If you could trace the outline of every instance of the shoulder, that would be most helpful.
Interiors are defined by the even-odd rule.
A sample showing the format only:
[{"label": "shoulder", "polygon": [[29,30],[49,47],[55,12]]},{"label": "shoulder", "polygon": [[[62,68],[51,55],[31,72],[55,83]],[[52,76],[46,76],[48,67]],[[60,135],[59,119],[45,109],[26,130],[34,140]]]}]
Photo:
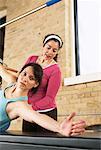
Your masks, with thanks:
[{"label": "shoulder", "polygon": [[53,73],[52,71],[52,75],[57,76],[55,77],[60,77],[61,79],[61,71],[59,65],[58,64],[53,66],[54,68]]},{"label": "shoulder", "polygon": [[57,63],[55,64],[54,64],[49,68],[52,69],[53,72],[61,72],[60,67]]},{"label": "shoulder", "polygon": [[29,56],[27,59],[35,59],[39,57],[35,55],[34,55]]},{"label": "shoulder", "polygon": [[48,75],[49,76],[59,74],[57,75],[61,74],[61,72],[60,68],[58,64],[55,64],[51,65],[51,66],[46,68],[45,70],[44,68],[44,73]]},{"label": "shoulder", "polygon": [[36,61],[38,57],[39,56],[33,55],[32,55],[28,57],[26,61],[27,62],[36,62]]}]

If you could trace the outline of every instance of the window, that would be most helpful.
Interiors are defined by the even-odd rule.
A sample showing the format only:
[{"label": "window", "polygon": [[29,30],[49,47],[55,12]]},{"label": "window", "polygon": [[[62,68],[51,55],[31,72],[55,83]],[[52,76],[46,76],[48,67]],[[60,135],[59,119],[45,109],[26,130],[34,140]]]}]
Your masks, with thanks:
[{"label": "window", "polygon": [[[0,31],[0,58],[3,59],[4,46],[4,42],[5,32],[5,28],[1,28]],[[6,17],[2,17],[4,18],[0,18],[0,25],[4,24],[6,21]]]},{"label": "window", "polygon": [[92,73],[101,72],[101,1],[99,0],[74,0],[74,11],[75,15],[74,15],[75,33],[75,49],[76,71],[76,75],[82,75]]},{"label": "window", "polygon": [[72,77],[66,78],[64,78],[64,85],[70,85],[83,83],[88,82],[96,81],[101,80],[101,0],[72,0],[71,3],[72,3],[71,7],[72,21],[71,30],[75,30],[73,32],[73,56],[73,69],[74,71]]},{"label": "window", "polygon": [[[3,59],[4,47],[4,42],[5,32],[5,28],[1,28],[0,31],[0,58]],[[2,17],[1,19],[0,17],[0,25],[5,23],[6,21],[6,17]],[[1,76],[0,78],[0,85],[2,83]]]}]

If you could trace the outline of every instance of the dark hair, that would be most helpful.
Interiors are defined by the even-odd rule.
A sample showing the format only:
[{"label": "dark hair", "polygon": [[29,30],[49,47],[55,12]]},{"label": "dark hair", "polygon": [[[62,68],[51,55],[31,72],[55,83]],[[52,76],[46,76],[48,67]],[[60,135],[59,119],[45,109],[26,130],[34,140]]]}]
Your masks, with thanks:
[{"label": "dark hair", "polygon": [[37,83],[38,81],[39,85],[37,87],[33,87],[30,91],[33,91],[31,92],[36,93],[37,90],[41,83],[43,74],[43,70],[41,66],[39,64],[35,63],[27,63],[29,64],[25,64],[22,68],[20,72],[20,73],[26,68],[30,66],[32,67],[34,76]]},{"label": "dark hair", "polygon": [[[59,46],[59,49],[62,48],[63,44],[62,38],[58,35],[56,34],[50,34],[46,35],[43,41],[43,46],[48,42],[51,40],[55,40],[53,41],[58,42]],[[52,37],[50,36],[54,36],[58,37],[61,41],[61,45],[60,42],[57,38],[53,37],[48,40],[45,42],[45,41],[49,36]]]},{"label": "dark hair", "polygon": [[[45,46],[45,44],[52,40],[56,42],[58,42],[59,46],[59,49],[61,49],[63,45],[63,42],[60,36],[56,34],[50,34],[46,35],[43,41],[43,46]],[[51,38],[45,42],[45,40],[50,36],[55,36],[59,37],[60,41],[61,39],[61,45],[60,42],[59,40],[55,38]],[[56,54],[57,55],[53,58],[57,63],[58,55],[59,54]]]}]

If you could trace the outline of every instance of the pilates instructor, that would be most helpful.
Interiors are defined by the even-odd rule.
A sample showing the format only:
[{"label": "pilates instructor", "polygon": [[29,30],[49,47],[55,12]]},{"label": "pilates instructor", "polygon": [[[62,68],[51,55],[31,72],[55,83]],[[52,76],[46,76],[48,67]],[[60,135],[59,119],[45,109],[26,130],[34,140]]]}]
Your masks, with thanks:
[{"label": "pilates instructor", "polygon": [[[28,58],[26,62],[26,64],[31,62],[35,62],[39,64],[40,64],[43,69],[43,77],[42,82],[37,91],[35,94],[32,94],[32,93],[30,90],[28,94],[29,100],[28,98],[28,103],[31,104],[33,109],[40,112],[41,113],[47,114],[49,116],[57,120],[57,110],[56,99],[56,95],[59,89],[61,81],[61,72],[59,66],[57,62],[58,53],[61,48],[62,48],[63,44],[61,37],[55,34],[50,34],[46,35],[43,41],[43,47],[42,54],[39,56],[33,55]],[[24,121],[23,122],[23,131],[34,131],[39,132],[46,131],[46,130],[36,124],[33,128],[33,126],[31,123]]]}]

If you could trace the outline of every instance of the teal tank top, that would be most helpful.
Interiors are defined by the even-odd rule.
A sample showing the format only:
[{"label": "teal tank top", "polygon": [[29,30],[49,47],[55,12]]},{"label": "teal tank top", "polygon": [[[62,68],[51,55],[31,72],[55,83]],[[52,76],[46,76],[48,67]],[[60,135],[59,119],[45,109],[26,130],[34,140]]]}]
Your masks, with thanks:
[{"label": "teal tank top", "polygon": [[[5,96],[5,92],[4,91],[6,90],[0,90],[0,132],[3,132],[7,130],[10,125],[11,120],[9,118],[6,112],[6,108],[7,104],[11,102],[15,102],[20,100],[21,101],[28,100],[28,97],[26,96],[24,96],[16,98],[7,99]],[[11,87],[10,85],[9,87]]]}]

